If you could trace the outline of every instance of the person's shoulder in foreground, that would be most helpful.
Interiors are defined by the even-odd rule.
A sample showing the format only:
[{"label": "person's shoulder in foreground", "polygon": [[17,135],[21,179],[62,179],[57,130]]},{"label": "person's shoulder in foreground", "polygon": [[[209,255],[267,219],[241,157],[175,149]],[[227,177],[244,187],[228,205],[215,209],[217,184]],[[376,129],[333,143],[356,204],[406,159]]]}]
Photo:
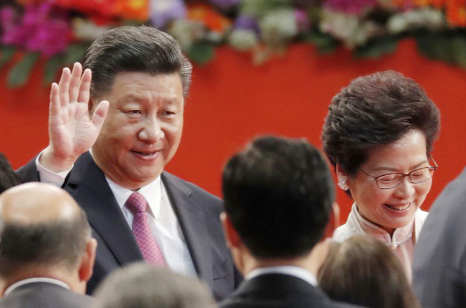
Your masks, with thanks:
[{"label": "person's shoulder in foreground", "polygon": [[325,258],[328,244],[325,239],[330,236],[336,224],[335,219],[330,219],[334,204],[334,189],[331,175],[323,157],[316,148],[304,140],[282,138],[270,136],[255,139],[242,151],[230,158],[223,171],[223,192],[225,212],[221,217],[228,243],[237,267],[246,278],[230,298],[220,304],[221,308],[248,307],[350,307],[352,306],[334,302],[319,289],[316,282],[316,273]]},{"label": "person's shoulder in foreground", "polygon": [[82,308],[89,308],[92,299],[84,295],[87,282],[92,274],[97,243],[91,236],[91,230],[84,213],[70,195],[60,188],[45,183],[28,183],[11,188],[0,195],[0,272],[1,292],[0,307],[16,308],[54,308],[59,307]]},{"label": "person's shoulder in foreground", "polygon": [[413,274],[413,288],[424,308],[445,307],[466,307],[466,239],[464,235],[466,231],[466,167],[460,175],[445,188],[432,206],[428,217],[420,234],[419,241],[414,255]]}]

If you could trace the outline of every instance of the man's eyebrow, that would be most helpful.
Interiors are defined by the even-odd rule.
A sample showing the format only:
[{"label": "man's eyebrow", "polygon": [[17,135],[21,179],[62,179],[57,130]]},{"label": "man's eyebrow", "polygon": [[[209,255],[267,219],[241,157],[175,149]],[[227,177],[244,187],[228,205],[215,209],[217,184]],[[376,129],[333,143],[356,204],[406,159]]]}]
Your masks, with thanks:
[{"label": "man's eyebrow", "polygon": [[141,96],[134,93],[129,93],[131,94],[127,94],[119,99],[121,100],[119,101],[125,101],[123,102],[131,100],[140,101],[145,99]]}]

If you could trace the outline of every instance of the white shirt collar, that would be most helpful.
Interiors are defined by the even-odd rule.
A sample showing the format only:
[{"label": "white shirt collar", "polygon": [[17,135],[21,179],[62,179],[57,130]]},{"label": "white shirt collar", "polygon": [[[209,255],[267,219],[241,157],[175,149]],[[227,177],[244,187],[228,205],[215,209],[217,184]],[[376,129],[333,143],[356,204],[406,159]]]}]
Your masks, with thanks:
[{"label": "white shirt collar", "polygon": [[24,285],[33,283],[42,282],[54,284],[70,290],[70,286],[64,282],[56,279],[44,277],[37,277],[35,278],[30,278],[21,280],[15,283],[8,287],[4,293],[4,297],[5,296],[10,293],[14,290]]},{"label": "white shirt collar", "polygon": [[248,280],[260,275],[269,274],[283,274],[293,276],[304,280],[313,286],[317,286],[317,281],[315,277],[312,273],[305,269],[300,267],[294,266],[275,266],[271,267],[267,267],[259,268],[253,270],[247,274],[245,278]]},{"label": "white shirt collar", "polygon": [[[160,216],[161,200],[162,181],[159,175],[154,181],[143,187],[137,191],[144,196],[147,201],[149,206],[147,212],[151,215],[157,220]],[[125,203],[133,191],[124,187],[123,187],[107,178],[106,179],[115,197],[120,208],[123,209]]]}]

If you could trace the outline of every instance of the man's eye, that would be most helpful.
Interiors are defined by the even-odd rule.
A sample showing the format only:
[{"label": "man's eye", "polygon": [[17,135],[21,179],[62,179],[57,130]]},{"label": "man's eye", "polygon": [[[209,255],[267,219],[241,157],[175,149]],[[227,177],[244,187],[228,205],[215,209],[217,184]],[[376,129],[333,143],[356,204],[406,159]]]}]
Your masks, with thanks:
[{"label": "man's eye", "polygon": [[132,115],[136,115],[141,114],[141,111],[136,109],[134,110],[129,110],[125,113]]},{"label": "man's eye", "polygon": [[163,115],[166,116],[172,116],[176,114],[174,111],[169,110],[165,110],[164,112],[163,110]]}]

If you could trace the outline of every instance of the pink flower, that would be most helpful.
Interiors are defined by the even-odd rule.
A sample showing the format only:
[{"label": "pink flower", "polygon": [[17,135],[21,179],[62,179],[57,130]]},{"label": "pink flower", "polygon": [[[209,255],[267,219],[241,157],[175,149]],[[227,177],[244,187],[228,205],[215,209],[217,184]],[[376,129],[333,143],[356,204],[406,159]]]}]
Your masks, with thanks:
[{"label": "pink flower", "polygon": [[324,0],[323,6],[334,11],[340,12],[348,14],[359,14],[363,13],[365,9],[371,8],[377,6],[377,0]]},{"label": "pink flower", "polygon": [[6,15],[7,19],[2,21],[3,34],[1,38],[2,43],[8,45],[13,45],[24,48],[29,51],[35,51],[40,52],[46,56],[51,56],[65,51],[70,41],[71,35],[71,25],[69,24],[68,17],[62,10],[55,8],[51,2],[39,4],[29,4],[25,6],[24,14],[15,23],[14,12],[7,10],[0,13]]}]

